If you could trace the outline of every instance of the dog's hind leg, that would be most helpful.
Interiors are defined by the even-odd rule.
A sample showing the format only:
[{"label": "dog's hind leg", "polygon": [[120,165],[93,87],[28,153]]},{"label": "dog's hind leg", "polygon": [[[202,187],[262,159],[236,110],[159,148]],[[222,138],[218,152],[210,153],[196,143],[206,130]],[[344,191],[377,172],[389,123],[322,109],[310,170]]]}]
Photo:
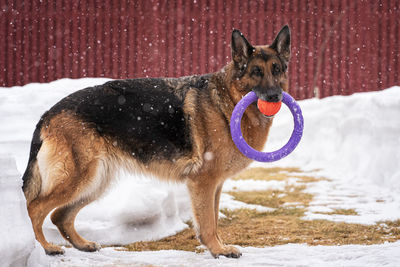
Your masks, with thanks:
[{"label": "dog's hind leg", "polygon": [[220,255],[237,258],[241,256],[240,250],[232,246],[227,246],[222,243],[217,234],[216,209],[216,194],[219,190],[215,179],[210,177],[196,177],[198,178],[189,180],[187,184],[189,189],[197,234],[200,240],[209,250],[214,257],[218,257]]},{"label": "dog's hind leg", "polygon": [[44,140],[37,157],[37,162],[35,166],[38,170],[36,174],[38,177],[36,182],[40,185],[35,194],[28,194],[30,185],[24,190],[27,196],[28,196],[27,205],[28,212],[31,219],[36,239],[40,242],[47,254],[53,255],[56,254],[61,254],[64,252],[60,247],[46,241],[42,228],[44,219],[53,209],[66,204],[72,199],[74,192],[74,184],[69,178],[72,173],[74,173],[75,169],[70,153],[65,150],[61,150],[57,151],[54,141],[50,140]]},{"label": "dog's hind leg", "polygon": [[87,200],[83,200],[58,208],[52,213],[51,218],[52,222],[56,225],[63,237],[68,241],[76,248],[83,251],[90,252],[96,251],[101,248],[98,243],[89,241],[85,239],[76,232],[74,225],[75,219],[79,211],[85,206],[91,202]]},{"label": "dog's hind leg", "polygon": [[53,255],[59,254],[63,254],[64,250],[60,247],[54,244],[47,242],[44,236],[42,227],[44,220],[50,211],[60,205],[59,201],[56,197],[52,197],[52,195],[44,197],[39,197],[30,202],[28,206],[28,212],[31,219],[36,239],[42,245],[45,250],[46,254]]},{"label": "dog's hind leg", "polygon": [[52,213],[51,218],[52,221],[58,228],[63,237],[68,241],[76,248],[83,251],[90,252],[96,251],[101,248],[98,243],[89,241],[79,235],[75,229],[74,224],[77,215],[80,210],[88,204],[97,199],[106,189],[109,183],[109,176],[111,176],[110,169],[106,167],[102,160],[95,160],[87,165],[86,171],[82,172],[81,181],[91,181],[78,186],[82,188],[79,193],[80,197],[64,206],[58,208]]}]

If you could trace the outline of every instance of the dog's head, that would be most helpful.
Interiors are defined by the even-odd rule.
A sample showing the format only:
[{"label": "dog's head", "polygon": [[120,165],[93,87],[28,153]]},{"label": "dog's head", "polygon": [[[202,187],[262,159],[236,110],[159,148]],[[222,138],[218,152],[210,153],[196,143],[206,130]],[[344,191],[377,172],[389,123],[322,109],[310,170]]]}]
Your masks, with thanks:
[{"label": "dog's head", "polygon": [[282,100],[282,90],[287,91],[288,85],[287,67],[290,59],[290,28],[286,25],[280,31],[271,45],[267,46],[257,46],[253,47],[238,29],[232,32],[232,41],[231,46],[235,77],[240,81],[241,87],[248,91],[252,90],[256,93],[257,97],[270,102],[278,102]]}]

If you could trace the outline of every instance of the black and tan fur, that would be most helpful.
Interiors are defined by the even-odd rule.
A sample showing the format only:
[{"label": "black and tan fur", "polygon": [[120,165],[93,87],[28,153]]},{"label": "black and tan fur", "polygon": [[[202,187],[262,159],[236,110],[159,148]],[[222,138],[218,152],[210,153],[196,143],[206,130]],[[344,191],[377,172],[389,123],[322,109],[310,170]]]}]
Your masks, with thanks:
[{"label": "black and tan fur", "polygon": [[[252,46],[237,29],[232,32],[232,61],[219,72],[204,75],[178,78],[154,78],[117,80],[78,91],[61,100],[42,116],[34,132],[28,165],[23,178],[23,188],[27,201],[28,210],[36,237],[48,254],[64,253],[60,247],[47,242],[42,231],[43,220],[52,210],[51,219],[65,239],[78,249],[92,252],[100,248],[99,244],[85,240],[75,231],[74,220],[80,209],[101,196],[119,169],[150,174],[164,179],[186,183],[190,193],[195,224],[199,239],[209,250],[213,256],[239,257],[241,253],[236,247],[224,245],[217,232],[218,210],[222,185],[226,179],[244,169],[252,161],[240,153],[231,139],[229,123],[232,111],[237,102],[252,89],[262,99],[274,102],[281,100],[283,90],[287,91],[287,67],[290,55],[290,29],[285,25],[270,46]],[[247,142],[256,149],[261,150],[265,144],[272,119],[262,115],[255,105],[251,105],[243,115],[242,132]]]}]

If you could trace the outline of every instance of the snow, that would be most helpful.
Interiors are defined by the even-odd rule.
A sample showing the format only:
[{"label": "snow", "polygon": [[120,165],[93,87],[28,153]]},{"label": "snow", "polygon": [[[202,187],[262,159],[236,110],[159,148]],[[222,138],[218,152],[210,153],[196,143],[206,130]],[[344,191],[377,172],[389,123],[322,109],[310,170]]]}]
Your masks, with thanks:
[{"label": "snow", "polygon": [[[159,239],[168,236],[173,235],[188,227],[184,222],[191,218],[190,201],[183,185],[169,185],[153,179],[148,179],[129,176],[121,176],[119,183],[113,187],[106,196],[88,206],[78,214],[76,226],[77,231],[87,239],[96,241],[104,245],[126,244],[137,241],[146,241]],[[53,242],[61,244],[68,244],[60,235],[55,225],[53,225],[48,217],[45,222],[45,234],[47,238]]]},{"label": "snow", "polygon": [[[360,93],[349,96],[334,96],[320,100],[316,99],[301,101],[301,106],[305,120],[305,127],[302,140],[297,149],[287,158],[276,163],[280,165],[298,165],[309,169],[322,168],[327,175],[334,176],[350,181],[359,182],[369,181],[378,186],[393,188],[400,192],[400,169],[397,168],[397,164],[400,160],[400,155],[398,151],[400,144],[399,132],[400,128],[400,87],[394,87],[378,92]],[[282,113],[274,123],[276,127],[272,129],[269,146],[283,143],[279,135],[274,135],[274,131],[287,131],[293,128],[289,112]]]},{"label": "snow", "polygon": [[[224,266],[307,265],[355,265],[359,266],[400,265],[400,242],[368,246],[351,245],[345,246],[308,246],[304,244],[290,244],[281,246],[261,248],[242,247],[243,256],[239,259],[213,259],[208,252],[198,254],[180,251],[130,252],[118,251],[113,248],[105,248],[95,253],[85,253],[68,247],[64,256],[51,257],[45,255],[40,245],[35,241],[21,188],[21,174],[25,169],[29,153],[29,144],[35,125],[43,113],[61,98],[76,90],[89,86],[103,83],[109,79],[101,78],[86,78],[77,80],[65,79],[45,84],[30,84],[22,87],[0,88],[0,198],[0,233],[2,237],[0,244],[0,266],[104,266],[154,265],[171,266],[182,265],[209,266],[219,265]],[[385,220],[395,220],[400,218],[400,170],[397,166],[400,159],[400,87],[393,87],[384,91],[300,101],[305,121],[304,135],[297,149],[286,158],[272,164],[255,163],[251,166],[269,167],[273,166],[298,167],[329,179],[310,184],[307,190],[315,196],[306,214],[306,219],[323,219],[370,224]],[[191,218],[190,203],[185,186],[177,184],[167,184],[148,177],[134,176],[121,173],[118,181],[103,198],[89,205],[78,214],[76,228],[85,238],[105,244],[120,245],[136,241],[158,239],[175,233],[187,227],[185,222]],[[270,151],[280,148],[289,138],[293,125],[293,120],[287,108],[282,107],[274,122],[266,149]],[[281,190],[288,184],[296,184],[296,177],[287,181],[227,181],[222,191],[239,190],[243,191],[262,190]],[[221,208],[252,208],[262,211],[271,211],[271,208],[236,201],[230,195],[222,193]],[[47,217],[44,227],[46,237],[51,241],[62,244],[66,244]],[[331,211],[336,208],[355,209],[359,215],[350,216],[321,214],[320,211]],[[213,160],[213,155],[206,154],[207,160]]]},{"label": "snow", "polygon": [[0,247],[0,266],[48,266],[48,261],[45,257],[44,252],[39,243],[35,240],[25,203],[25,198],[21,189],[22,183],[20,175],[17,171],[14,160],[7,156],[0,154],[0,215],[0,234],[1,238]]},{"label": "snow", "polygon": [[380,245],[369,245],[319,246],[308,246],[304,244],[290,244],[272,247],[260,248],[249,247],[241,248],[243,255],[240,259],[231,259],[223,257],[216,259],[212,258],[207,252],[197,254],[197,253],[173,250],[165,251],[126,252],[120,251],[116,251],[112,248],[107,248],[103,249],[98,252],[90,254],[73,249],[66,249],[66,254],[62,261],[57,257],[50,258],[51,265],[55,267],[78,266],[112,266],[133,266],[199,266],[203,267],[212,266],[328,266],[336,267],[339,266],[398,266],[400,263],[400,257],[398,257],[400,250],[400,242],[394,243],[387,243]]}]

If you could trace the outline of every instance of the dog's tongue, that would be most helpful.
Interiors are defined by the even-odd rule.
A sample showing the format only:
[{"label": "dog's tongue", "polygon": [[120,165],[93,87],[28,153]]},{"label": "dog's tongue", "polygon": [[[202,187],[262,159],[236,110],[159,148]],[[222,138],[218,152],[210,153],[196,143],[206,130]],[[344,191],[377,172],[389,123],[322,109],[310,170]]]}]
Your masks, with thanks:
[{"label": "dog's tongue", "polygon": [[260,112],[267,116],[273,116],[280,110],[282,102],[270,102],[259,99],[258,98],[257,105]]}]

